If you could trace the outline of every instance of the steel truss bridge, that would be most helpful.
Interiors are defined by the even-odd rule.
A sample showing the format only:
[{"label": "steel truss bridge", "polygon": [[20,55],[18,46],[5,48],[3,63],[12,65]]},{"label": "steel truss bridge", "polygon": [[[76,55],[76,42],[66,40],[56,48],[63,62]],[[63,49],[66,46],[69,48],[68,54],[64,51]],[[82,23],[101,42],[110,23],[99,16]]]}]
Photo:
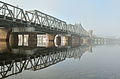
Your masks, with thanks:
[{"label": "steel truss bridge", "polygon": [[37,52],[35,55],[28,56],[24,56],[24,55],[20,57],[13,59],[5,60],[1,60],[0,63],[0,76],[1,74],[0,78],[4,78],[20,73],[25,70],[31,70],[35,71],[38,70],[43,69],[50,66],[65,60],[67,58],[71,58],[78,59],[78,58],[80,59],[84,52],[88,50],[88,47],[78,47],[76,48],[72,48],[68,50],[66,49],[61,50],[57,50],[53,52],[52,51],[48,52],[48,49],[46,53],[46,51],[42,51],[44,52],[42,53]]},{"label": "steel truss bridge", "polygon": [[47,33],[56,33],[69,34],[73,34],[85,36],[89,36],[88,32],[83,28],[81,24],[67,24],[66,22],[56,18],[47,14],[41,12],[37,10],[25,11],[22,9],[18,7],[11,5],[7,3],[5,3],[1,1],[0,2],[0,26],[3,27],[9,27],[7,28],[16,27],[35,27],[36,32],[37,31],[41,31]]}]

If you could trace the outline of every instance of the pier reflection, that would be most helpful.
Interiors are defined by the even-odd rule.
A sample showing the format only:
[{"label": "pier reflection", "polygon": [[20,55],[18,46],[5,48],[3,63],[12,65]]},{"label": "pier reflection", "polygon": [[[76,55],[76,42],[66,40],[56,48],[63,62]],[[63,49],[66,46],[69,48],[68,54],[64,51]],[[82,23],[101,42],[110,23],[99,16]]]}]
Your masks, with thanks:
[{"label": "pier reflection", "polygon": [[92,47],[88,45],[84,46],[74,47],[74,48],[70,46],[64,47],[56,47],[52,46],[52,48],[50,47],[45,47],[23,46],[16,46],[10,47],[10,45],[4,41],[2,41],[0,46],[0,53],[1,51],[0,56],[0,78],[4,78],[20,73],[25,70],[30,70],[34,71],[46,68],[50,66],[58,63],[63,61],[67,58],[69,58],[80,59],[83,54],[87,51],[92,51]]}]

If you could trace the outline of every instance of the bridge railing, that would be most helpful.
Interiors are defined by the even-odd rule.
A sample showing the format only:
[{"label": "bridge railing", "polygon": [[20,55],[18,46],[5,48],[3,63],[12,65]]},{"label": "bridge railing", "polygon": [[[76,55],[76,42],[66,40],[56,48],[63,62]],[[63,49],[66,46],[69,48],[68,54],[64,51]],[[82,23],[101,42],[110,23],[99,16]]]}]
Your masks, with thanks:
[{"label": "bridge railing", "polygon": [[27,21],[26,17],[24,13],[23,9],[17,7],[3,2],[1,0],[0,2],[0,18],[7,20],[18,21],[18,22],[21,21],[19,22]]}]

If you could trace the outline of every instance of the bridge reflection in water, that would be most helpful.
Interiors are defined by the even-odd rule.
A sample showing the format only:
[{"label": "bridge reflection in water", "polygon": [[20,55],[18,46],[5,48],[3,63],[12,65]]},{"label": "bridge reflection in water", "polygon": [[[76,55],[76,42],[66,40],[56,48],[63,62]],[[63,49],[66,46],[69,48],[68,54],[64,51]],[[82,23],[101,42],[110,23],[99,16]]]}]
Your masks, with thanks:
[{"label": "bridge reflection in water", "polygon": [[[54,41],[45,42],[48,43],[52,44],[50,45],[46,44],[44,45],[40,45],[36,46],[27,44],[30,46],[19,46],[19,45],[18,41],[17,44],[13,44],[13,46],[9,43],[5,41],[0,41],[0,78],[4,78],[20,73],[25,70],[32,70],[34,71],[38,70],[43,69],[50,66],[58,63],[65,60],[67,58],[69,58],[80,59],[84,52],[85,53],[87,51],[92,51],[92,47],[88,45],[81,46],[77,47],[69,46],[63,46],[55,47],[54,43],[53,43]],[[44,46],[46,45],[47,45],[48,46]],[[14,43],[16,43],[15,41]],[[53,42],[51,43],[49,42]]]}]

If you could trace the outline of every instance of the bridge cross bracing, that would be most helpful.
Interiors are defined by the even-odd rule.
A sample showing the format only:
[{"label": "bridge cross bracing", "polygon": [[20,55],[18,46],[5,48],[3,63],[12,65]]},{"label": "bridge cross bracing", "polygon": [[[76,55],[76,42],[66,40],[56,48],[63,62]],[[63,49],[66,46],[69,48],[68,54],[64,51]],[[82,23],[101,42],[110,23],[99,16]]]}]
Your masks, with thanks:
[{"label": "bridge cross bracing", "polygon": [[[6,78],[13,75],[18,74],[25,70],[31,70],[35,71],[40,70],[55,64],[63,61],[68,58],[80,59],[83,54],[84,54],[88,47],[87,47],[83,49],[82,47],[77,47],[79,48],[72,48],[68,50],[66,49],[61,49],[63,50],[58,49],[53,51],[53,49],[50,53],[50,50],[45,50],[44,53],[42,53],[40,54],[41,51],[37,50],[40,52],[38,54],[30,56],[25,56],[17,58],[18,59],[4,60],[0,61],[0,78]],[[25,49],[21,49],[19,50],[23,50]]]},{"label": "bridge cross bracing", "polygon": [[44,13],[37,10],[25,11],[22,9],[18,7],[11,5],[7,3],[5,3],[1,1],[0,2],[0,20],[12,21],[13,22],[24,24],[25,24],[27,28],[28,27],[34,26],[35,28],[39,28],[39,29],[43,27],[50,28],[48,29],[53,29],[57,31],[60,31],[65,33],[74,34],[87,36],[89,35],[87,31],[83,28],[81,24],[77,24],[73,25],[72,24],[68,24],[64,21],[61,20],[49,15]]}]

